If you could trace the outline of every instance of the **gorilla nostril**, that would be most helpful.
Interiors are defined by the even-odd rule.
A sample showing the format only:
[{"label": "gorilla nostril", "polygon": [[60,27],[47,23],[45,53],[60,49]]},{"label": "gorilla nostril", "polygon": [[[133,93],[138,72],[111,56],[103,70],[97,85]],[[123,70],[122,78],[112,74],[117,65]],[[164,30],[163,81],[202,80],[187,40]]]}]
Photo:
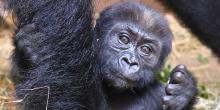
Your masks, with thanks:
[{"label": "gorilla nostril", "polygon": [[130,65],[130,62],[129,62],[128,58],[124,57],[123,56],[122,61],[123,61]]},{"label": "gorilla nostril", "polygon": [[130,63],[130,66],[138,66],[138,63],[134,62]]},{"label": "gorilla nostril", "polygon": [[136,61],[132,61],[127,58],[128,57],[123,57],[122,60],[123,61],[130,66],[138,66],[139,65]]}]

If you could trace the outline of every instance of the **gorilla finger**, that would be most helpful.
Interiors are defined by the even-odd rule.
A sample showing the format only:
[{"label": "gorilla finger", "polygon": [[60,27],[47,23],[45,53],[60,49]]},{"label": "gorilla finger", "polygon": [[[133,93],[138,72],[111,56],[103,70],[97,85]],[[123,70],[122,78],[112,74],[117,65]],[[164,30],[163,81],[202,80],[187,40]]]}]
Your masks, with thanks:
[{"label": "gorilla finger", "polygon": [[32,50],[28,48],[30,48],[29,45],[31,45],[29,41],[24,39],[20,39],[16,41],[16,45],[19,50],[22,51],[29,52]]},{"label": "gorilla finger", "polygon": [[176,95],[180,93],[181,91],[181,86],[178,84],[168,84],[165,89],[167,94],[170,95]]},{"label": "gorilla finger", "polygon": [[20,29],[17,34],[16,37],[19,38],[22,36],[31,34],[31,33],[36,31],[37,28],[36,27],[34,24],[30,24],[28,25],[27,25]]},{"label": "gorilla finger", "polygon": [[29,24],[27,25],[22,28],[23,32],[29,33],[35,30],[36,29],[36,25],[34,24]]},{"label": "gorilla finger", "polygon": [[182,64],[179,65],[178,65],[173,69],[172,73],[179,72],[181,72],[185,73],[187,70],[186,66]]},{"label": "gorilla finger", "polygon": [[169,96],[164,96],[163,98],[163,102],[165,107],[163,108],[167,108],[164,110],[182,110],[182,106],[180,104],[184,103],[178,100],[177,101],[177,97]]},{"label": "gorilla finger", "polygon": [[186,75],[185,77],[184,73],[180,72],[176,72],[172,74],[170,79],[170,83],[181,83],[185,81],[186,81]]},{"label": "gorilla finger", "polygon": [[29,59],[32,63],[37,62],[38,57],[37,54],[36,55],[30,47],[26,47],[25,50],[25,54]]},{"label": "gorilla finger", "polygon": [[172,104],[173,96],[164,96],[162,100],[165,105],[167,106],[171,106]]}]

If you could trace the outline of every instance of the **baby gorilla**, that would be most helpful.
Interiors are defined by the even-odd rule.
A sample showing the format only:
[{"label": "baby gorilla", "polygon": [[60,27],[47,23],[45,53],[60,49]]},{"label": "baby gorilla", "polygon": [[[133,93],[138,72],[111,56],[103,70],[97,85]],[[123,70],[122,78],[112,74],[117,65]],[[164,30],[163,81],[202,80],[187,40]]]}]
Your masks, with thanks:
[{"label": "baby gorilla", "polygon": [[165,60],[171,50],[172,34],[164,18],[159,13],[144,5],[133,3],[122,3],[111,6],[102,12],[97,22],[95,29],[96,35],[98,36],[97,41],[99,42],[98,57],[98,68],[103,80],[103,88],[108,106],[109,110],[164,110],[162,109],[171,110],[191,110],[194,102],[195,96],[197,92],[196,86],[196,82],[185,66],[181,65],[177,66],[171,73],[169,84],[165,87],[155,78],[155,73],[159,71],[163,66]]},{"label": "baby gorilla", "polygon": [[[171,73],[169,84],[165,87],[155,78],[155,74],[162,68],[165,60],[171,50],[172,33],[163,17],[159,13],[144,5],[133,3],[120,3],[112,6],[103,11],[97,22],[95,29],[96,38],[93,42],[97,47],[95,51],[99,52],[96,60],[97,62],[96,69],[100,75],[103,81],[102,86],[105,95],[105,99],[104,99],[98,103],[106,107],[105,102],[107,102],[107,110],[190,110],[192,109],[197,91],[196,86],[196,82],[185,66],[181,65],[177,66]],[[17,37],[15,39],[15,45],[17,45],[18,53],[22,51],[21,56],[17,56],[20,64],[25,61],[31,64],[38,64],[39,58],[45,58],[35,53],[34,47],[41,50],[34,44],[41,44],[39,43],[32,43],[37,41],[41,43],[43,39],[35,39],[40,37],[44,34],[33,34],[36,30],[36,26],[31,24],[24,27],[17,33]],[[19,74],[12,74],[15,83],[18,84],[25,82],[27,79]],[[27,70],[25,68],[18,68],[13,68],[14,72]],[[33,66],[35,65],[25,65],[24,67]],[[63,81],[67,79],[60,79]],[[102,94],[96,93],[101,96]],[[50,81],[45,83],[51,83]]]}]

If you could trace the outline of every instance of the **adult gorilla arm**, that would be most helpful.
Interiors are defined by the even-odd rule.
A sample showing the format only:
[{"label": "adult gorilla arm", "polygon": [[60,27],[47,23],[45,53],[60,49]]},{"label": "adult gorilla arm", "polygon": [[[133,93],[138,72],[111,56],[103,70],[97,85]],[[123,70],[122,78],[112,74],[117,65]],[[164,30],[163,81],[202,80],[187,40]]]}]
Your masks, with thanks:
[{"label": "adult gorilla arm", "polygon": [[16,94],[19,99],[23,99],[22,104],[23,109],[28,110],[45,110],[46,107],[49,110],[100,110],[98,109],[104,110],[100,105],[101,96],[99,87],[99,82],[96,82],[97,75],[93,73],[93,68],[94,60],[92,60],[94,55],[93,51],[92,36],[92,0],[6,0],[9,9],[12,10],[17,17],[18,23],[18,28],[16,32],[14,41],[15,49],[13,57],[12,77],[16,87]]},{"label": "adult gorilla arm", "polygon": [[219,50],[220,44],[220,1],[216,0],[159,0],[169,5],[170,8],[174,10],[174,11],[183,22],[184,23],[191,29],[193,33],[195,33],[202,42],[212,49],[213,52],[219,57],[220,57],[220,48]]}]

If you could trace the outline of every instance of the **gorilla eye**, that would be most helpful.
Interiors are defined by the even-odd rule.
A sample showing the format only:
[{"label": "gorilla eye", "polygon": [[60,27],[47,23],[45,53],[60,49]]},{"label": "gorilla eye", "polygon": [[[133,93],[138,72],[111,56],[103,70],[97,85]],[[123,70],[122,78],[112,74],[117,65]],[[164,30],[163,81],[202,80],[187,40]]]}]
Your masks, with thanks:
[{"label": "gorilla eye", "polygon": [[142,52],[147,55],[150,55],[152,52],[152,47],[150,45],[146,45],[141,47],[141,52]]},{"label": "gorilla eye", "polygon": [[130,40],[127,34],[123,34],[119,35],[119,38],[120,42],[121,42],[125,44],[131,43],[130,42]]}]

